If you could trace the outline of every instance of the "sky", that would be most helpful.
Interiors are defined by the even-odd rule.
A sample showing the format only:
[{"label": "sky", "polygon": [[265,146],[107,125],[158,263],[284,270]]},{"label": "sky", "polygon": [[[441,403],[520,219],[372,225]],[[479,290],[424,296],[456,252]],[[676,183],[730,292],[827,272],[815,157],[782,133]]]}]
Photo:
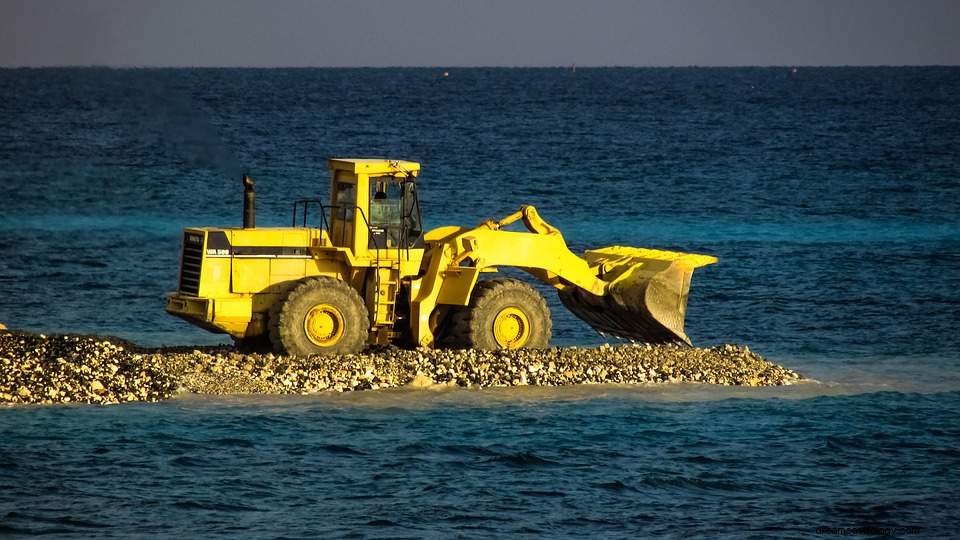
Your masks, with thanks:
[{"label": "sky", "polygon": [[960,65],[960,0],[323,0],[0,0],[0,67],[97,65],[116,66],[344,67],[365,66],[659,66]]}]

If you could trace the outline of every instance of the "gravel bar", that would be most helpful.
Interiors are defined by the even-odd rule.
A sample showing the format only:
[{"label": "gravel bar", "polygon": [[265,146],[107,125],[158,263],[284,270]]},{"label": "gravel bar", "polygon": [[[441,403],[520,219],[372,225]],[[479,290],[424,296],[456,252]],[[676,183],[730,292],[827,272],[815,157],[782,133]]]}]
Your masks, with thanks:
[{"label": "gravel bar", "polygon": [[305,394],[327,391],[337,392],[401,387],[424,388],[462,387],[475,388],[533,385],[552,386],[601,383],[644,384],[687,382],[747,386],[790,385],[802,379],[798,373],[772,363],[744,346],[724,345],[708,348],[644,345],[604,345],[596,348],[568,347],[506,351],[400,349],[392,347],[374,348],[353,356],[300,358],[263,354],[240,354],[231,347],[145,349],[117,338],[73,335],[45,335],[0,329],[0,403],[81,403],[108,404],[136,401],[160,401],[181,392],[216,394],[258,393],[269,394]]}]

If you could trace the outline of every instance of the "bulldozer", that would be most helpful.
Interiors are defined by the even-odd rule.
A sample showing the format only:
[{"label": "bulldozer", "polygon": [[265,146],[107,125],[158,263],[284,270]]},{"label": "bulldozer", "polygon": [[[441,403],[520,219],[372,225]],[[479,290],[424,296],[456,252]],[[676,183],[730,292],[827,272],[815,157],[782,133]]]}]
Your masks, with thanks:
[{"label": "bulldozer", "polygon": [[691,345],[683,325],[693,269],[718,262],[713,256],[652,249],[617,246],[588,250],[581,257],[570,251],[561,232],[543,219],[530,204],[499,220],[489,219],[476,226],[443,226],[424,232],[418,193],[419,163],[404,160],[329,158],[330,200],[304,199],[294,200],[291,227],[256,227],[256,183],[247,175],[243,175],[243,227],[187,227],[183,232],[178,290],[167,295],[165,311],[210,331],[229,334],[241,350],[267,350],[296,356],[355,354],[369,345],[495,349],[546,348],[551,340],[552,318],[544,296],[523,280],[490,276],[503,268],[516,268],[557,289],[563,305],[599,332],[637,341]]}]

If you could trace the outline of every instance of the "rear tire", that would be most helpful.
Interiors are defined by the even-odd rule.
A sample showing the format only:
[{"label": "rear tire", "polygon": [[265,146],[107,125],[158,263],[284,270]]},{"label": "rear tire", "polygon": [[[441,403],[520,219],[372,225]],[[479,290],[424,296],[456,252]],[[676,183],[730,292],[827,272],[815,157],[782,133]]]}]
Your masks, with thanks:
[{"label": "rear tire", "polygon": [[276,303],[271,309],[269,318],[271,343],[277,353],[295,356],[353,354],[361,351],[366,346],[370,326],[367,309],[357,291],[341,280],[330,277],[309,278],[292,289],[283,300]]},{"label": "rear tire", "polygon": [[544,348],[548,346],[552,331],[552,322],[549,309],[542,295],[529,285],[521,281],[507,278],[498,278],[480,282],[475,286],[469,305],[453,312],[448,320],[443,345],[452,348],[472,348],[486,350],[529,348]]}]

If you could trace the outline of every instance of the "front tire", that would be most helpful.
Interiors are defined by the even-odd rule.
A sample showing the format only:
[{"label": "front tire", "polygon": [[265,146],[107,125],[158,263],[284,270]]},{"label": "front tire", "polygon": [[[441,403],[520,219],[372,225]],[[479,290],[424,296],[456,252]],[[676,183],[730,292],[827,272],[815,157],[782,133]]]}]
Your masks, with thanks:
[{"label": "front tire", "polygon": [[498,278],[480,282],[475,286],[469,305],[451,314],[446,333],[445,345],[452,348],[472,348],[486,350],[532,348],[544,348],[548,346],[552,331],[552,323],[549,309],[542,295],[529,285],[521,281],[507,278]]},{"label": "front tire", "polygon": [[366,307],[358,293],[345,282],[331,277],[309,278],[292,289],[283,300],[274,305],[270,314],[270,339],[276,352],[294,356],[355,354],[366,346],[370,324]]}]

